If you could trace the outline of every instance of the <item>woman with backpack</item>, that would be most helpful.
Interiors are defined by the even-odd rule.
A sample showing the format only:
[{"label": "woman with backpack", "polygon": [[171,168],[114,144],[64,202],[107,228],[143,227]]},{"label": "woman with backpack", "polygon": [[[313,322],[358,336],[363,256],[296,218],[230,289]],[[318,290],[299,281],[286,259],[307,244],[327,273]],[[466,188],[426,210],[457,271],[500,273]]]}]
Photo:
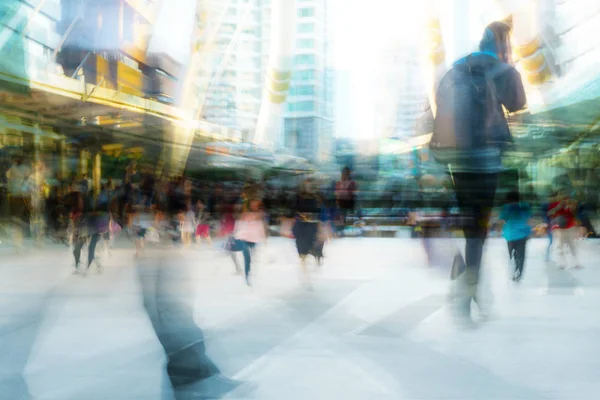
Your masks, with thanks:
[{"label": "woman with backpack", "polygon": [[524,108],[526,104],[526,97],[522,79],[512,60],[511,27],[500,21],[489,24],[485,29],[477,51],[458,60],[441,80],[436,91],[433,134],[429,146],[436,160],[444,166],[453,184],[458,207],[461,215],[461,227],[466,241],[464,258],[459,251],[455,257],[453,270],[459,270],[462,264],[466,267],[457,279],[460,294],[456,297],[455,308],[457,318],[467,323],[471,322],[471,304],[474,300],[483,316],[489,313],[489,303],[478,285],[484,247],[498,183],[499,174],[503,171],[502,154],[513,141],[504,111],[515,112]]},{"label": "woman with backpack", "polygon": [[507,239],[509,255],[515,266],[512,279],[516,282],[521,280],[523,273],[526,251],[526,245],[532,231],[530,224],[530,220],[532,216],[530,204],[524,202],[520,202],[518,192],[514,191],[507,195],[506,200],[499,217],[502,228],[504,238]]}]

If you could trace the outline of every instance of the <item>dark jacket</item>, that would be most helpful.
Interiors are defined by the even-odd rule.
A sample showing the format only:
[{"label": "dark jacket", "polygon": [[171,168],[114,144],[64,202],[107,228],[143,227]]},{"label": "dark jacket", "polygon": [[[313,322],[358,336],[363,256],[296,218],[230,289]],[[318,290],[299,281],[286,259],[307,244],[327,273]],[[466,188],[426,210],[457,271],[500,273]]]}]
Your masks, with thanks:
[{"label": "dark jacket", "polygon": [[[510,112],[518,111],[526,105],[526,97],[521,77],[519,73],[514,67],[502,62],[494,56],[487,53],[473,53],[457,61],[452,68],[442,79],[438,92],[452,89],[452,80],[466,68],[484,72],[488,77],[492,92],[485,100],[485,115],[469,115],[470,121],[465,121],[458,116],[453,123],[444,122],[442,128],[444,135],[434,135],[431,145],[437,159],[446,164],[452,164],[453,171],[476,172],[498,172],[502,169],[501,162],[502,152],[512,140],[504,109]],[[467,134],[455,126],[477,126],[476,136],[477,140],[460,137]],[[440,138],[447,143],[438,143]],[[438,124],[439,113],[435,118]],[[464,147],[463,143],[470,144]],[[461,100],[457,97],[456,101]]]}]

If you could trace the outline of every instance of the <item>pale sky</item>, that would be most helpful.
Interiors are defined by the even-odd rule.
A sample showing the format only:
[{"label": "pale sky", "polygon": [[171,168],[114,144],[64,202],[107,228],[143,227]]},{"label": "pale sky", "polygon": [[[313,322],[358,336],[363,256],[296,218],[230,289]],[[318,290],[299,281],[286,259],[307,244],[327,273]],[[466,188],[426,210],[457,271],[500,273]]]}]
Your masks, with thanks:
[{"label": "pale sky", "polygon": [[165,52],[181,62],[185,61],[189,55],[189,51],[191,46],[190,42],[194,23],[194,16],[196,0],[163,0],[163,4],[156,23],[153,37],[150,44],[150,51],[161,52]]},{"label": "pale sky", "polygon": [[357,139],[368,139],[376,137],[376,119],[380,117],[378,112],[375,108],[376,96],[380,95],[376,82],[376,73],[383,51],[390,43],[397,42],[417,43],[420,35],[416,34],[422,20],[423,2],[404,0],[371,0],[367,3],[363,0],[331,0],[334,8],[333,14],[337,16],[334,22],[334,65],[336,69],[345,72],[338,75],[336,90],[336,136]]}]

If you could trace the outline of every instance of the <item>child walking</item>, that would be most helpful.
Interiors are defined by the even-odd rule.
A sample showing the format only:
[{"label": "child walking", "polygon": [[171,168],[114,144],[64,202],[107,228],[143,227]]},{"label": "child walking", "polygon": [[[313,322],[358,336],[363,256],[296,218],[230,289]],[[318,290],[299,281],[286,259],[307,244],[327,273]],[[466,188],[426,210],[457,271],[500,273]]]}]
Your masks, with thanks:
[{"label": "child walking", "polygon": [[532,231],[530,224],[531,215],[531,208],[528,203],[519,201],[519,196],[518,192],[512,192],[507,195],[506,201],[499,216],[503,229],[503,234],[508,244],[509,257],[514,260],[515,267],[512,279],[516,282],[521,280],[523,273],[527,241]]}]

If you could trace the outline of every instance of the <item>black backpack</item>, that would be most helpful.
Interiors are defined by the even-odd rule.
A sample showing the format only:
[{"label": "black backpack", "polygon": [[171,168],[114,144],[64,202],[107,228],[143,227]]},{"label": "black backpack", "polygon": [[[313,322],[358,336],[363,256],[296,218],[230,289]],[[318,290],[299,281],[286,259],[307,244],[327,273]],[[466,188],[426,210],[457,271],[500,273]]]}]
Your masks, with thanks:
[{"label": "black backpack", "polygon": [[499,126],[507,124],[497,92],[493,77],[498,75],[510,67],[505,63],[488,64],[482,63],[472,64],[473,56],[468,56],[466,62],[455,65],[442,79],[436,94],[437,111],[434,121],[434,127],[430,146],[436,157],[445,150],[476,150],[491,145],[497,145],[504,146],[512,141],[508,128]]}]

